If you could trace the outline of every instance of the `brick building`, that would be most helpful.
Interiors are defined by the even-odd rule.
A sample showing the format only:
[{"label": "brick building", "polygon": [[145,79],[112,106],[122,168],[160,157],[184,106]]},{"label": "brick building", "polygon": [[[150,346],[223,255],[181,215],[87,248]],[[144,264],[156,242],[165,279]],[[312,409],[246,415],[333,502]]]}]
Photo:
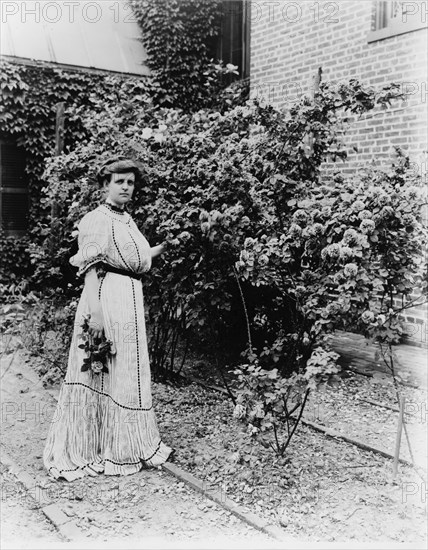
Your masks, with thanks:
[{"label": "brick building", "polygon": [[[345,139],[349,156],[344,168],[348,173],[372,162],[381,165],[390,161],[396,144],[408,153],[415,168],[426,180],[427,158],[427,39],[428,1],[411,2],[358,0],[322,1],[258,1],[250,1],[244,9],[251,8],[244,22],[250,29],[250,74],[251,96],[280,108],[289,108],[303,95],[313,94],[314,78],[321,66],[323,81],[336,82],[357,78],[363,85],[378,87],[393,82],[399,83],[406,94],[406,100],[392,105],[389,109],[375,111],[353,122]],[[406,317],[408,334],[415,341],[427,343],[427,310],[425,306],[410,311]],[[357,146],[357,153],[352,147]]]},{"label": "brick building", "polygon": [[356,78],[365,85],[377,87],[393,82],[399,83],[407,97],[406,101],[356,121],[348,135],[348,143],[358,147],[358,153],[350,151],[349,166],[353,168],[371,161],[390,158],[394,145],[398,145],[408,152],[420,171],[426,170],[427,128],[427,36],[428,2],[388,2],[365,0],[342,0],[335,2],[323,0],[315,2],[303,0],[291,2],[284,1],[252,1],[250,21],[251,29],[251,97],[257,97],[278,107],[289,107],[303,95],[311,95],[315,75],[321,66],[323,81],[336,82]]}]

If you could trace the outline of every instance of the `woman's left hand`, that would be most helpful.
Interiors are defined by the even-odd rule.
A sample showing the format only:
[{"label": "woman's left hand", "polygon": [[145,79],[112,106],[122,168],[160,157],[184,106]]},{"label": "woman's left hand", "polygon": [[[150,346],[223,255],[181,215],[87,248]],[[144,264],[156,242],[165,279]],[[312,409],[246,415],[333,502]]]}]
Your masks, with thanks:
[{"label": "woman's left hand", "polygon": [[151,248],[151,257],[153,258],[163,253],[167,250],[168,246],[168,245],[167,241],[165,241],[161,244]]}]

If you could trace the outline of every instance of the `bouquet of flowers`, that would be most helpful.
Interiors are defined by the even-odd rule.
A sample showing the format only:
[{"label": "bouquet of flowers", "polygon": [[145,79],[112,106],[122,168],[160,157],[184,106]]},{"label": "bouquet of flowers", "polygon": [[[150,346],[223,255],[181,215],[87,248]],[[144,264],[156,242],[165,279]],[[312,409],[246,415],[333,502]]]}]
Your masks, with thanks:
[{"label": "bouquet of flowers", "polygon": [[87,356],[83,361],[81,368],[82,373],[83,372],[91,370],[93,374],[108,373],[107,363],[109,358],[115,353],[114,345],[112,341],[107,339],[104,335],[101,338],[92,336],[89,332],[89,324],[90,314],[85,317],[82,324],[81,323],[82,333],[78,336],[84,341],[78,347],[85,350]]}]

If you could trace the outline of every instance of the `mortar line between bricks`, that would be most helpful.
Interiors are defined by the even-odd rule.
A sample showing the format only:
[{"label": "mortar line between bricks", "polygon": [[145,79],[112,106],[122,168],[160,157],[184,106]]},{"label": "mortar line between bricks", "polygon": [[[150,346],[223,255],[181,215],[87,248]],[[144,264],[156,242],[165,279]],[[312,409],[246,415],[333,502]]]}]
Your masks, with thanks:
[{"label": "mortar line between bricks", "polygon": [[[6,451],[3,443],[0,445],[1,451],[0,463],[13,475],[17,482],[23,486],[28,496],[35,502],[36,506],[65,540],[72,543],[73,537],[87,538],[85,534],[78,527],[74,520],[66,515],[57,503],[52,503],[45,506],[42,506],[35,496],[31,494],[33,489],[38,489],[43,490],[35,478],[23,467],[13,460]],[[65,520],[60,522],[61,518],[66,518]]]}]

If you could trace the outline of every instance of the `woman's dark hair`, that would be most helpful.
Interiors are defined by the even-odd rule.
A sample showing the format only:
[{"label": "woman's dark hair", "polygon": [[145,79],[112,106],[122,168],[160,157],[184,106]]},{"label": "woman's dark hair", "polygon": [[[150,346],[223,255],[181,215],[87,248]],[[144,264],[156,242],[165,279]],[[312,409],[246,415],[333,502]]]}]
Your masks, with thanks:
[{"label": "woman's dark hair", "polygon": [[124,157],[119,156],[111,158],[102,164],[97,174],[97,179],[100,187],[102,187],[105,182],[110,182],[112,173],[126,173],[130,172],[134,173],[136,186],[141,183],[141,175],[142,177],[140,166],[134,160]]}]

